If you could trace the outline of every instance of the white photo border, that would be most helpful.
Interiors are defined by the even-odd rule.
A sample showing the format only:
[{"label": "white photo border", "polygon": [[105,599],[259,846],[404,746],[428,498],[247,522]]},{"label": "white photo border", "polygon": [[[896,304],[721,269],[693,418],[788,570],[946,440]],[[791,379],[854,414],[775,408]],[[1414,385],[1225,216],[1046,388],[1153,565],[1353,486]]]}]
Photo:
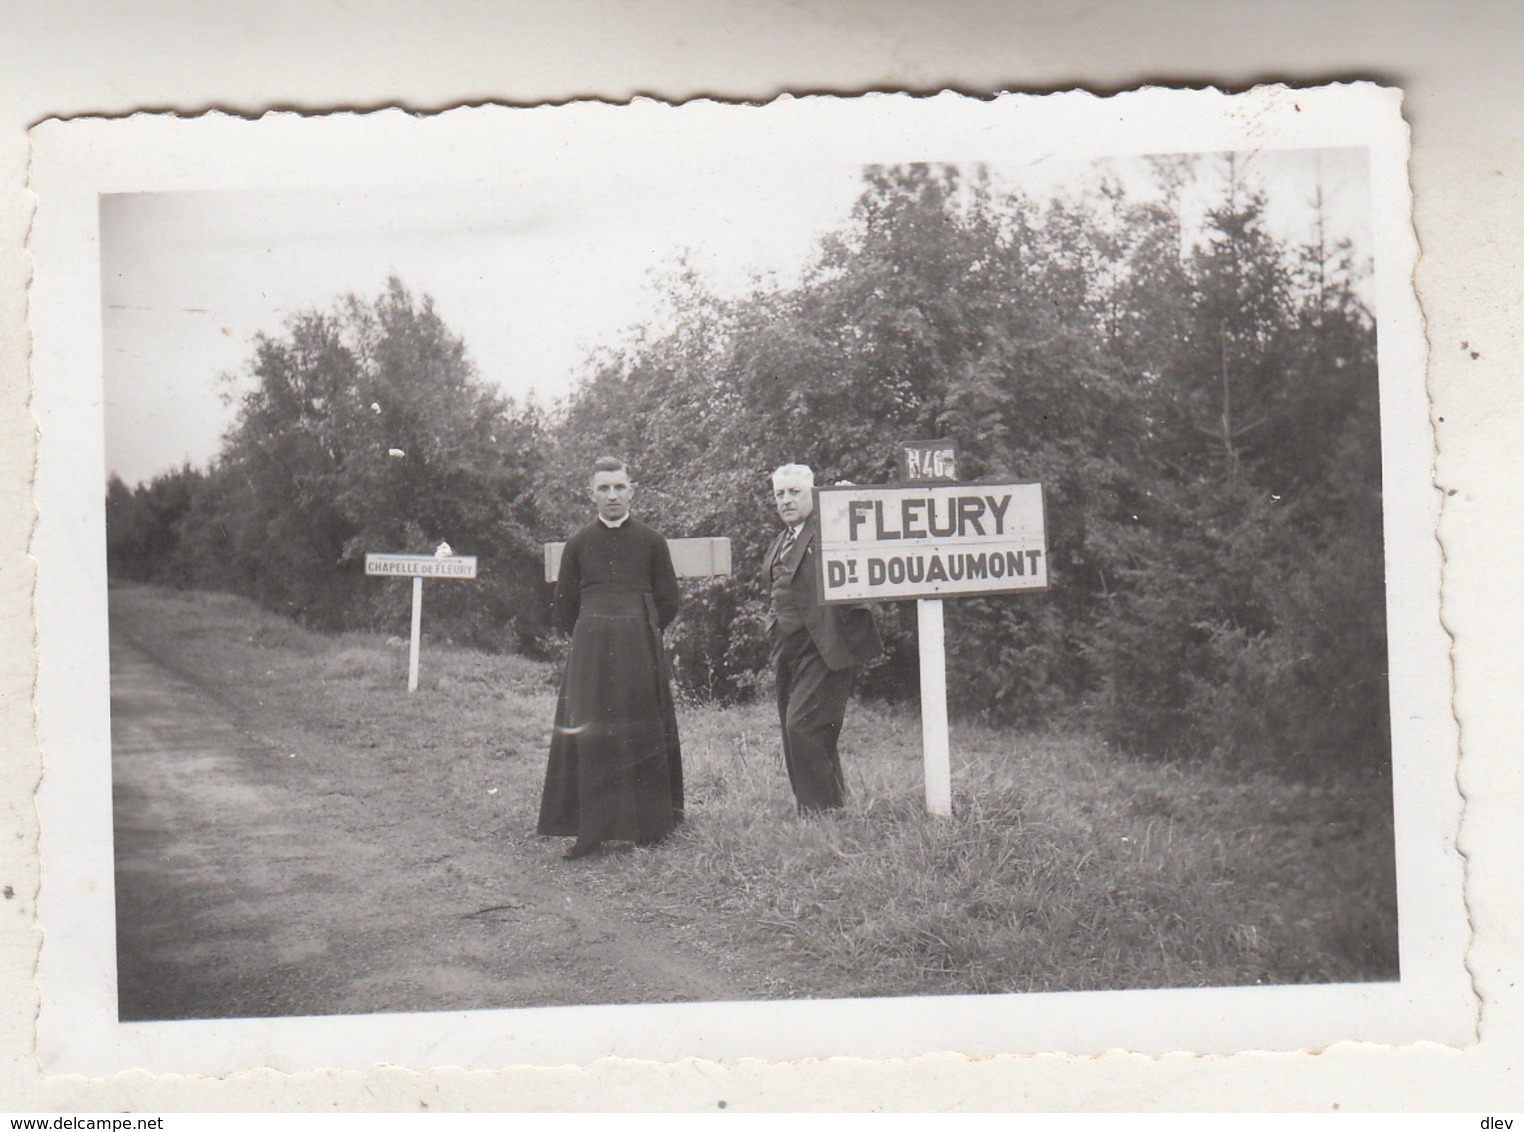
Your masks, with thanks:
[{"label": "white photo border", "polygon": [[[1423,326],[1411,279],[1417,254],[1407,176],[1408,136],[1398,91],[1361,84],[1304,89],[1265,86],[1243,94],[1150,89],[1103,98],[1081,92],[979,99],[956,95],[783,98],[759,107],[709,102],[463,108],[425,117],[394,110],[366,114],[169,117],[154,115],[44,123],[33,130],[33,404],[40,430],[36,499],[38,666],[36,706],[44,770],[38,797],[41,867],[38,1053],[42,1073],[99,1076],[130,1070],[221,1075],[260,1066],[283,1070],[583,1065],[608,1056],[652,1061],[908,1057],[929,1052],[1098,1054],[1116,1048],[1150,1055],[1323,1049],[1340,1042],[1466,1046],[1475,1040],[1477,1002],[1464,961],[1469,934],[1456,836],[1461,808],[1449,643],[1439,616],[1441,559]],[[99,197],[107,193],[362,186],[379,193],[444,176],[510,179],[530,162],[713,162],[815,151],[864,164],[1022,160],[1079,146],[1095,155],[1364,146],[1370,152],[1381,399],[1401,980],[1393,983],[829,1001],[541,1008],[529,1010],[119,1024],[116,1009],[101,367]]]}]

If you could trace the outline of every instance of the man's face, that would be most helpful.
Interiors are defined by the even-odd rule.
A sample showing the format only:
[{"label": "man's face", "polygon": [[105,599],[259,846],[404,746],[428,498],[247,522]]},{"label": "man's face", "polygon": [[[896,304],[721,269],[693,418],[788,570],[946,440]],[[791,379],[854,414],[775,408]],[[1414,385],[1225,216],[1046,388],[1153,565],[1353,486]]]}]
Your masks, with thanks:
[{"label": "man's face", "polygon": [[589,494],[596,506],[600,517],[611,522],[617,522],[628,514],[634,490],[626,472],[622,471],[598,471],[593,474],[590,483]]},{"label": "man's face", "polygon": [[813,508],[813,497],[811,488],[798,481],[778,484],[774,486],[773,497],[780,518],[787,524],[791,526],[801,522],[809,516]]}]

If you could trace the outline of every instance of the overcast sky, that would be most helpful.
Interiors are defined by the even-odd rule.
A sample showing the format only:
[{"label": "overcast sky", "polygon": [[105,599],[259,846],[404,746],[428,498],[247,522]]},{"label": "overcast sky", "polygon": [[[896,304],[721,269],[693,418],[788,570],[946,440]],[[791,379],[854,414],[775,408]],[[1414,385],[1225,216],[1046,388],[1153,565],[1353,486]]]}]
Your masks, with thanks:
[{"label": "overcast sky", "polygon": [[[532,397],[547,405],[569,392],[591,350],[618,342],[625,329],[660,316],[656,278],[683,253],[721,294],[738,294],[755,275],[794,276],[822,234],[843,225],[861,185],[860,166],[819,162],[793,166],[759,162],[698,175],[653,169],[639,179],[523,177],[511,183],[457,182],[382,193],[324,189],[121,194],[100,198],[107,470],[134,484],[186,462],[205,468],[234,415],[220,375],[245,373],[255,333],[280,334],[285,317],[308,308],[328,309],[345,292],[373,300],[394,273],[416,294],[430,294],[447,326],[462,336],[481,376],[521,402]],[[1262,153],[1252,163],[1271,200],[1270,221],[1277,234],[1299,242],[1310,234],[1312,189],[1321,180],[1334,235],[1349,235],[1369,255],[1369,180],[1364,150]],[[1036,194],[1084,190],[1097,175],[1093,162],[1048,160],[994,172]],[[1129,184],[1141,184],[1137,159],[1118,159],[1107,166]]]}]

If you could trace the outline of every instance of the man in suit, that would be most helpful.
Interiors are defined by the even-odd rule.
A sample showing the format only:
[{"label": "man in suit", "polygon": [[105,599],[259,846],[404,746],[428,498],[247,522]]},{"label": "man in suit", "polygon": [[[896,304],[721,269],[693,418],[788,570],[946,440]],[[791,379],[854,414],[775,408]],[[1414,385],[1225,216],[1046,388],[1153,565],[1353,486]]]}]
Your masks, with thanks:
[{"label": "man in suit", "polygon": [[818,520],[814,515],[813,472],[807,465],[789,464],[777,468],[772,477],[774,503],[785,527],[771,545],[764,560],[763,582],[770,599],[765,623],[772,653],[785,762],[800,813],[816,813],[839,808],[844,802],[844,783],[837,746],[855,671],[882,648],[873,614],[867,605],[822,605],[817,556]]}]

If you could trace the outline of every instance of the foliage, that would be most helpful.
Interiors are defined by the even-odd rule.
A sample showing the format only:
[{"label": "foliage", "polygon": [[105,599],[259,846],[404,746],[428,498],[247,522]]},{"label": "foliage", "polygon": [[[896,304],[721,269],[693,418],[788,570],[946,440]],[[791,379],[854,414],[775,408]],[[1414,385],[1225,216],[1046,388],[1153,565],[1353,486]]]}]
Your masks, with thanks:
[{"label": "foliage", "polygon": [[[416,300],[396,278],[375,301],[346,297],[331,311],[307,311],[290,318],[284,336],[259,336],[238,416],[213,469],[139,492],[146,507],[191,479],[190,500],[167,525],[119,527],[123,551],[146,530],[173,531],[183,580],[249,594],[268,607],[323,628],[400,628],[407,623],[410,589],[407,583],[364,576],[366,551],[429,553],[444,541],[457,553],[479,556],[478,579],[470,584],[437,584],[428,589],[430,633],[491,646],[533,650],[544,629],[538,569],[540,543],[529,478],[541,425],[481,383],[461,341],[442,324],[429,299]],[[119,516],[126,505],[119,488],[112,487]]]},{"label": "foliage", "polygon": [[149,484],[130,490],[118,476],[112,476],[108,482],[106,508],[108,570],[111,576],[139,581],[178,584],[185,580],[185,565],[178,555],[180,525],[193,507],[203,486],[203,477],[187,464],[180,469],[155,477]]}]

